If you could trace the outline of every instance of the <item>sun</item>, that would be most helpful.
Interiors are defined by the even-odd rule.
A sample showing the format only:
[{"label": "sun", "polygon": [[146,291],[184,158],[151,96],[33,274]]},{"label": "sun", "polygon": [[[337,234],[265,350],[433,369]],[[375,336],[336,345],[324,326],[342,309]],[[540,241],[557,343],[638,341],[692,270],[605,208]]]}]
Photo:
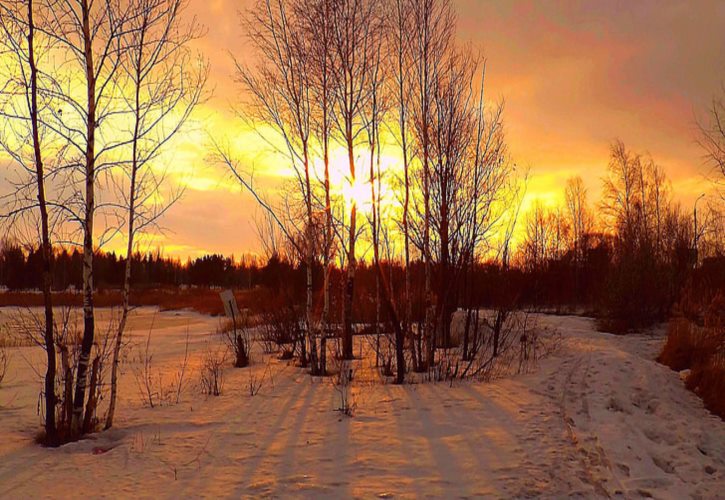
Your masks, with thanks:
[{"label": "sun", "polygon": [[355,206],[357,211],[361,211],[366,213],[370,211],[372,206],[371,197],[372,196],[370,182],[358,178],[351,182],[348,178],[344,181],[341,189],[344,202],[347,207]]},{"label": "sun", "polygon": [[[371,200],[373,195],[371,188],[370,173],[370,152],[362,148],[355,151],[355,163],[356,177],[352,179],[350,173],[349,157],[346,148],[339,147],[331,150],[329,158],[329,167],[331,194],[336,199],[340,200],[347,212],[354,205],[357,212],[371,216],[373,204]],[[379,187],[380,193],[375,192],[375,196],[380,196],[380,214],[389,214],[396,208],[397,202],[391,182],[395,179],[396,173],[395,169],[399,167],[400,161],[395,155],[383,153],[380,159],[380,171],[382,175],[382,181]],[[315,159],[313,164],[314,176],[321,181],[324,177],[324,162],[320,159]],[[378,189],[378,184],[376,180],[376,189]]]}]

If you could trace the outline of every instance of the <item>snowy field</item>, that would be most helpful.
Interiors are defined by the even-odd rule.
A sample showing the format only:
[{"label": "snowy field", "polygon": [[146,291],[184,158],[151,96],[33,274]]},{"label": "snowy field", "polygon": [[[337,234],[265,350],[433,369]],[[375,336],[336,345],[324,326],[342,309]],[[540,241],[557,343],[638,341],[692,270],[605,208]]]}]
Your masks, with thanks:
[{"label": "snowy field", "polygon": [[[134,312],[128,358],[123,365],[120,400],[114,429],[57,449],[43,449],[32,442],[40,424],[38,410],[43,354],[38,347],[14,347],[8,350],[11,357],[8,373],[0,391],[0,498],[55,497],[258,497],[507,497],[590,497],[725,498],[725,423],[707,412],[697,397],[685,389],[678,375],[653,360],[663,341],[661,334],[620,337],[595,332],[593,322],[586,318],[544,316],[541,321],[560,331],[564,339],[561,350],[541,362],[535,372],[486,384],[470,382],[393,385],[362,378],[352,386],[353,418],[338,413],[340,394],[330,379],[313,379],[289,363],[255,352],[252,369],[226,368],[222,396],[203,396],[199,389],[199,367],[204,351],[219,342],[213,334],[220,320],[188,312],[157,313],[151,308]],[[152,371],[166,380],[181,366],[189,331],[189,366],[179,404],[145,407],[133,368],[153,320]],[[16,311],[6,308],[0,311],[0,324],[6,324]],[[250,381],[259,386],[258,394],[250,396]]]}]

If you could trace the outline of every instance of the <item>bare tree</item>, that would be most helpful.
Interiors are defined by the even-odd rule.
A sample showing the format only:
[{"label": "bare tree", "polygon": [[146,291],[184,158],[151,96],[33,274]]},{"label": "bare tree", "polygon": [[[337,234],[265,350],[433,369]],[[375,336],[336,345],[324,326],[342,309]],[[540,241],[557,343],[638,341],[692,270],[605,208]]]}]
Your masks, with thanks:
[{"label": "bare tree", "polygon": [[[476,117],[474,151],[472,155],[473,173],[469,182],[460,187],[465,193],[463,200],[470,200],[468,208],[461,211],[464,229],[461,233],[460,268],[464,273],[464,305],[468,308],[463,343],[463,359],[474,359],[479,346],[479,308],[472,296],[473,272],[480,257],[492,248],[497,248],[497,257],[504,272],[508,270],[510,259],[510,246],[517,223],[526,183],[526,174],[521,179],[517,178],[508,156],[503,129],[503,102],[489,109],[484,98],[485,80],[485,63],[481,75],[481,85],[478,106],[474,113]],[[498,329],[494,327],[493,354],[496,355],[499,342],[500,327],[505,321],[505,316],[512,305],[503,292],[504,299],[498,308],[496,322]],[[468,338],[472,318],[474,322],[473,339]],[[493,233],[501,233],[500,243],[495,244]],[[472,343],[469,349],[469,339]]]},{"label": "bare tree", "polygon": [[121,188],[127,209],[126,256],[122,294],[122,307],[113,354],[110,399],[105,428],[112,427],[118,388],[118,367],[124,332],[128,316],[134,243],[137,235],[149,228],[156,227],[158,219],[182,196],[180,191],[172,192],[160,204],[158,195],[166,176],[157,174],[151,167],[167,145],[182,127],[201,98],[208,70],[203,61],[194,63],[187,44],[202,34],[200,28],[194,23],[183,25],[181,19],[187,2],[183,0],[135,0],[132,4],[132,13],[128,26],[128,41],[122,68],[126,79],[124,87],[129,94],[124,99],[132,117],[132,127],[129,159],[125,165],[128,176],[128,185]]},{"label": "bare tree", "polygon": [[556,238],[557,225],[555,212],[541,201],[537,199],[527,214],[525,220],[525,237],[523,245],[525,268],[531,272],[536,272],[545,269],[547,263],[555,258]]},{"label": "bare tree", "polygon": [[[39,115],[46,103],[39,90],[38,48],[49,50],[47,43],[36,43],[35,12],[38,8],[33,0],[22,1],[12,0],[0,6],[0,30],[2,38],[0,53],[12,54],[12,62],[8,63],[9,74],[4,75],[6,83],[0,90],[0,116],[19,124],[10,128],[10,137],[4,133],[0,137],[0,145],[26,172],[34,174],[34,192],[38,203],[26,204],[21,201],[21,206],[13,207],[8,215],[12,219],[26,210],[37,208],[40,218],[40,232],[42,264],[42,288],[45,318],[44,329],[44,348],[47,360],[44,391],[45,399],[45,442],[52,446],[58,444],[58,440],[55,417],[56,407],[55,385],[56,359],[54,335],[53,304],[51,292],[52,280],[52,249],[48,202],[46,196],[46,174],[42,149],[41,130],[43,126]],[[27,138],[32,146],[32,154],[25,153],[23,145]],[[15,192],[12,196],[16,203],[20,197]]]},{"label": "bare tree", "polygon": [[[501,211],[507,213],[502,226],[502,234],[497,253],[497,259],[503,272],[508,272],[510,268],[512,248],[511,244],[519,219],[520,212],[528,181],[528,171],[520,179],[514,178],[512,183],[508,184],[504,198],[505,206],[509,208]],[[518,305],[518,296],[507,283],[499,293],[499,299],[496,309],[493,327],[493,346],[491,355],[494,359],[499,355],[501,343],[502,330],[510,315]],[[478,349],[478,339],[474,337],[474,349]],[[475,320],[478,321],[478,315]]]},{"label": "bare tree", "polygon": [[[679,226],[674,222],[678,218],[669,196],[669,184],[662,171],[649,157],[627,150],[622,142],[618,141],[612,145],[609,169],[604,181],[604,189],[601,207],[606,227],[614,237],[614,257],[613,268],[609,274],[609,283],[605,299],[605,315],[602,326],[608,329],[623,331],[644,326],[663,317],[669,308],[674,294],[667,280],[668,271],[672,269],[668,263],[674,250],[665,231],[668,225]],[[671,234],[682,232],[678,229]]]},{"label": "bare tree", "polygon": [[[48,22],[42,33],[59,45],[59,56],[64,59],[57,64],[65,70],[58,74],[49,92],[57,104],[51,108],[52,115],[45,124],[69,144],[70,160],[64,170],[71,193],[62,205],[70,221],[78,223],[82,234],[83,258],[83,292],[84,332],[77,366],[71,427],[71,437],[77,437],[81,434],[87,382],[95,330],[93,287],[93,252],[118,231],[118,227],[105,221],[107,226],[96,242],[94,223],[99,210],[110,207],[114,204],[97,199],[97,187],[101,177],[118,163],[114,154],[127,144],[127,140],[113,138],[113,134],[103,132],[112,128],[121,115],[117,90],[119,71],[125,48],[130,4],[117,0],[106,0],[95,2],[88,0],[48,0]],[[80,78],[82,91],[64,80]]]},{"label": "bare tree", "polygon": [[618,230],[623,233],[633,231],[637,222],[637,212],[643,205],[640,195],[641,178],[643,178],[641,157],[628,151],[623,142],[618,141],[611,145],[610,160],[608,168],[609,174],[604,180],[604,189],[601,206],[604,218],[603,219],[609,230]]},{"label": "bare tree", "polygon": [[375,268],[375,296],[376,318],[375,322],[376,352],[376,366],[379,366],[382,308],[383,303],[390,323],[394,331],[394,340],[396,351],[396,383],[400,384],[404,383],[405,373],[404,342],[405,336],[393,298],[393,293],[390,282],[383,271],[381,259],[381,237],[386,229],[382,227],[381,210],[382,173],[381,166],[381,125],[384,121],[390,104],[384,92],[387,75],[382,66],[388,58],[382,53],[385,39],[378,37],[373,41],[377,44],[371,65],[370,86],[370,95],[362,117],[369,145],[369,173],[371,212],[370,218],[373,253],[373,264]]},{"label": "bare tree", "polygon": [[331,273],[335,247],[333,234],[334,228],[330,176],[330,148],[332,131],[333,95],[333,52],[331,44],[334,37],[332,15],[335,0],[307,0],[296,4],[295,11],[301,22],[309,49],[308,63],[311,67],[310,76],[311,89],[316,105],[312,112],[313,131],[322,157],[324,171],[322,181],[323,194],[321,203],[324,213],[323,271],[323,292],[322,331],[320,336],[319,363],[318,371],[320,375],[326,375],[327,337],[330,327],[331,285]]},{"label": "bare tree", "polygon": [[[713,180],[717,186],[722,186],[725,182],[725,85],[723,85],[721,95],[713,99],[708,123],[704,124],[699,124],[700,132],[699,143],[705,152],[706,158],[713,168],[714,173]],[[725,191],[721,191],[720,196],[725,200]]]},{"label": "bare tree", "polygon": [[587,236],[592,228],[592,216],[589,209],[587,199],[587,190],[581,177],[577,176],[568,179],[565,188],[565,198],[567,214],[571,231],[571,241],[570,245],[573,251],[573,255],[575,279],[575,295],[577,301],[579,297],[579,286],[581,269],[587,249]]},{"label": "bare tree", "polygon": [[[373,68],[379,43],[378,38],[382,36],[381,2],[377,0],[339,0],[332,11],[333,29],[333,75],[334,79],[333,92],[333,113],[336,130],[346,150],[349,169],[347,180],[354,190],[357,184],[356,157],[355,151],[361,134],[365,128],[361,117],[370,98]],[[343,357],[348,360],[353,358],[352,316],[356,261],[356,243],[358,235],[357,220],[357,208],[353,200],[349,208],[348,230],[346,236],[346,276],[343,297]]]},{"label": "bare tree", "polygon": [[398,364],[404,361],[403,343],[406,338],[411,338],[411,343],[414,369],[417,369],[417,359],[415,347],[411,333],[412,308],[410,264],[411,260],[410,209],[411,192],[410,165],[410,149],[408,133],[409,110],[411,94],[410,90],[408,70],[411,64],[411,55],[409,45],[409,37],[411,25],[411,16],[412,8],[409,0],[396,0],[388,17],[389,52],[394,70],[392,76],[393,88],[391,92],[393,101],[398,110],[398,129],[403,168],[403,202],[402,225],[404,245],[404,273],[405,271],[403,326],[405,339],[396,339],[396,359]]},{"label": "bare tree", "polygon": [[254,214],[254,225],[258,240],[262,246],[265,258],[268,261],[274,258],[285,259],[286,255],[284,249],[284,240],[285,236],[282,232],[277,222],[268,211],[263,210]]},{"label": "bare tree", "polygon": [[[434,231],[431,240],[434,247],[432,258],[437,264],[436,288],[437,292],[435,327],[438,331],[435,342],[444,347],[450,347],[450,321],[454,306],[458,272],[457,262],[463,254],[464,227],[472,218],[469,194],[474,194],[477,166],[472,161],[473,142],[476,138],[476,119],[472,102],[473,96],[471,85],[478,63],[465,52],[451,51],[439,70],[434,82],[433,118],[431,122],[431,163],[428,189],[430,202],[429,217]],[[470,176],[469,163],[473,168],[474,176]]]},{"label": "bare tree", "polygon": [[413,65],[411,73],[411,118],[415,140],[415,150],[422,174],[423,219],[422,242],[422,256],[425,267],[425,319],[423,335],[428,343],[426,360],[422,360],[422,350],[418,351],[418,362],[420,370],[432,364],[435,342],[433,327],[433,296],[431,276],[431,267],[432,255],[430,247],[430,234],[431,204],[430,195],[431,129],[436,76],[451,45],[454,22],[449,0],[411,0],[411,15],[412,25],[409,31],[409,43]]},{"label": "bare tree", "polygon": [[[307,343],[313,374],[319,371],[317,348],[314,333],[312,271],[315,251],[314,238],[315,223],[313,209],[311,140],[312,132],[312,114],[311,49],[309,37],[305,37],[304,25],[286,0],[261,0],[251,12],[246,23],[250,40],[260,56],[260,63],[254,68],[249,68],[236,61],[237,77],[249,97],[243,118],[251,122],[267,124],[273,129],[273,138],[256,127],[265,140],[288,159],[304,206],[304,243],[295,242],[295,234],[281,227],[294,247],[302,255],[306,266],[306,298],[305,317],[307,341],[302,343],[302,365],[307,366]],[[244,173],[236,167],[227,155],[223,155],[226,163],[245,187],[253,191],[252,176]],[[255,194],[263,209],[270,211],[273,207]],[[275,214],[273,218],[283,227],[281,218]],[[281,140],[282,148],[274,146],[275,140]]]},{"label": "bare tree", "polygon": [[[362,114],[363,121],[368,139],[369,149],[369,175],[371,215],[369,219],[370,223],[373,248],[373,263],[376,267],[380,267],[380,220],[379,216],[380,204],[380,125],[384,117],[385,110],[380,102],[382,97],[380,90],[383,83],[381,68],[381,50],[382,36],[375,41],[378,43],[371,69],[370,97],[366,112]],[[381,325],[380,290],[380,275],[376,272],[375,281],[375,306],[376,312],[375,317],[374,334],[376,338],[376,366],[379,366]]]}]

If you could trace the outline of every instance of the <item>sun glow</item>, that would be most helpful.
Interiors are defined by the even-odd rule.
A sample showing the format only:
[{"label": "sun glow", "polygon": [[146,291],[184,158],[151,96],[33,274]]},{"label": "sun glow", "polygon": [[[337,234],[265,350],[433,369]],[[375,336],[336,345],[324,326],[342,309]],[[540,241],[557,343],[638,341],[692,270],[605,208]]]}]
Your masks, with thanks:
[{"label": "sun glow", "polygon": [[[349,159],[347,152],[344,148],[337,148],[330,152],[329,168],[330,180],[330,189],[332,197],[340,199],[346,208],[355,206],[357,211],[370,215],[373,207],[371,182],[375,183],[375,198],[380,198],[380,212],[385,213],[390,211],[396,204],[392,183],[398,173],[400,161],[395,155],[382,153],[380,157],[380,164],[378,169],[378,158],[374,158],[374,179],[371,181],[370,174],[370,154],[368,150],[356,151],[355,158],[355,179],[351,178]],[[315,161],[314,166],[315,176],[320,180],[324,179],[324,162],[320,159]],[[379,171],[380,179],[376,178]]]},{"label": "sun glow", "polygon": [[350,207],[355,206],[357,210],[367,213],[372,211],[372,204],[371,199],[372,195],[370,182],[362,180],[358,178],[351,182],[347,180],[344,182],[341,188],[343,199],[346,207]]}]

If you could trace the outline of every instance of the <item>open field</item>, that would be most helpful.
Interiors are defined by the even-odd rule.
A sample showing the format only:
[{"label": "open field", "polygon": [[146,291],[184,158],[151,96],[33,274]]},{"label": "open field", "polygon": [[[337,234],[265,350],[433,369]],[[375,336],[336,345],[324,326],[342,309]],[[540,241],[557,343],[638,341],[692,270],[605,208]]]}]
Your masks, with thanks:
[{"label": "open field", "polygon": [[[114,429],[53,450],[40,448],[32,442],[41,421],[36,412],[43,352],[37,347],[11,348],[9,371],[0,394],[0,497],[55,496],[126,496],[171,498],[181,496],[365,497],[470,497],[653,496],[657,498],[718,497],[725,479],[725,423],[706,412],[700,400],[685,388],[677,373],[653,361],[663,342],[661,334],[621,337],[594,332],[592,320],[575,317],[541,317],[541,322],[559,330],[564,338],[562,348],[530,374],[491,382],[421,383],[396,386],[379,379],[369,356],[355,362],[358,375],[349,390],[353,417],[340,414],[340,389],[333,377],[314,379],[292,364],[254,350],[252,368],[225,367],[223,393],[218,397],[201,395],[198,373],[206,350],[218,345],[218,319],[189,312],[161,312],[144,307],[135,311],[130,327],[131,341],[121,380],[120,404]],[[152,371],[167,382],[182,363],[189,331],[189,367],[179,404],[170,399],[151,409],[145,404],[135,376],[152,321]],[[357,336],[358,348],[366,352],[366,338]],[[258,386],[258,394],[250,396],[250,384]],[[3,322],[13,311],[2,309]]]}]

